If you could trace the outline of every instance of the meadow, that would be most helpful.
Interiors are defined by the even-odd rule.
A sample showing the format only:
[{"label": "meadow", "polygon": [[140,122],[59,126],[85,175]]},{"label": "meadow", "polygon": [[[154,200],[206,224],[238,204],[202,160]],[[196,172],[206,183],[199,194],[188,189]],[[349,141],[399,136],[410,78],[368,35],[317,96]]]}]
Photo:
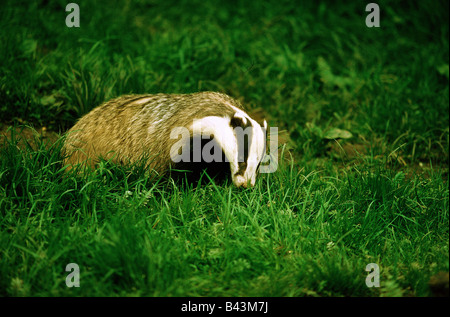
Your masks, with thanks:
[{"label": "meadow", "polygon": [[[343,296],[448,296],[449,248],[449,84],[448,1],[380,1],[380,27],[366,27],[365,1],[126,1],[80,1],[80,27],[66,27],[66,0],[18,1],[5,0],[0,13],[0,296],[9,296]],[[120,166],[102,161],[96,170],[82,175],[64,171],[60,151],[65,133],[82,115],[109,98],[131,93],[189,93],[198,91],[220,91],[235,97],[252,111],[264,114],[270,126],[277,127],[286,135],[280,143],[280,161],[276,173],[259,175],[255,188],[235,188],[230,181],[215,182],[205,174],[203,183],[196,184],[164,178],[150,179],[142,165]],[[66,265],[75,262],[79,268],[79,287],[68,287]],[[366,266],[373,262],[379,267],[379,287],[368,287]]]}]

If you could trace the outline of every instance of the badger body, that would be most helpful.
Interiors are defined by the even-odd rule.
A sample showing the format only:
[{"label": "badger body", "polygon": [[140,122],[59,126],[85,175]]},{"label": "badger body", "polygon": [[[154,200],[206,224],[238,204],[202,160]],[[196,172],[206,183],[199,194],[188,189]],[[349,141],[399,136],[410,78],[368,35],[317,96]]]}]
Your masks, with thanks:
[{"label": "badger body", "polygon": [[133,163],[140,160],[145,156],[148,160],[148,168],[163,174],[180,164],[180,149],[191,148],[190,158],[197,156],[202,149],[189,147],[185,139],[178,137],[188,133],[190,146],[196,138],[203,140],[210,138],[218,146],[229,165],[233,183],[238,187],[254,186],[258,167],[265,153],[265,132],[267,125],[264,120],[263,128],[245,112],[240,103],[227,95],[214,92],[202,92],[190,94],[127,95],[113,99],[95,108],[83,117],[68,131],[63,149],[64,162],[70,168],[75,165],[82,164],[92,167],[102,158],[121,164]]}]

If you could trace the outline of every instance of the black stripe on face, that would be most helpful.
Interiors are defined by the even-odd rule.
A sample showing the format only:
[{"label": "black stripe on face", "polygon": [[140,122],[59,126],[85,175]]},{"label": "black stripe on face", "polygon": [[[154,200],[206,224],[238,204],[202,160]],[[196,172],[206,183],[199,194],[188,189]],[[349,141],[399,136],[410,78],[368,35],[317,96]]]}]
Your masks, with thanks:
[{"label": "black stripe on face", "polygon": [[253,131],[253,126],[250,120],[247,119],[245,124],[242,118],[238,117],[233,117],[230,121],[230,126],[234,129],[237,140],[238,146],[238,170],[236,176],[240,175],[244,175],[247,165],[248,157],[250,150]]},{"label": "black stripe on face", "polygon": [[235,176],[243,176],[245,173],[245,171],[247,167],[247,162],[238,162],[238,170],[235,174]]}]

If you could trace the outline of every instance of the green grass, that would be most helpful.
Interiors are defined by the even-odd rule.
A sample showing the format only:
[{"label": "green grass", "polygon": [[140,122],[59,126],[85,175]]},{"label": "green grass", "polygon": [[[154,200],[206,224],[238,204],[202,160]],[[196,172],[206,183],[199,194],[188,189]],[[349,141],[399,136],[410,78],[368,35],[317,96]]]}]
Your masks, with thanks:
[{"label": "green grass", "polygon": [[[0,296],[431,296],[430,278],[449,269],[449,220],[448,155],[449,151],[448,8],[447,1],[411,2],[379,1],[381,28],[365,27],[365,2],[315,2],[269,1],[261,2],[120,1],[112,7],[107,1],[80,2],[81,28],[65,27],[65,1],[5,2],[0,13],[0,117],[4,131],[9,124],[16,127],[0,147]],[[19,140],[20,123],[64,133],[82,115],[108,98],[128,93],[185,93],[206,90],[221,91],[241,100],[251,109],[263,108],[270,125],[288,131],[289,149],[294,161],[282,161],[276,173],[261,175],[253,189],[236,189],[228,182],[197,185],[166,179],[150,180],[141,165],[122,167],[103,162],[96,171],[79,176],[65,173],[60,154],[63,138],[47,144],[37,136],[26,144]],[[67,288],[65,283],[67,263],[77,263],[80,268],[80,288]],[[376,262],[380,268],[380,288],[367,288],[365,266]],[[333,139],[340,130],[346,138]]]}]

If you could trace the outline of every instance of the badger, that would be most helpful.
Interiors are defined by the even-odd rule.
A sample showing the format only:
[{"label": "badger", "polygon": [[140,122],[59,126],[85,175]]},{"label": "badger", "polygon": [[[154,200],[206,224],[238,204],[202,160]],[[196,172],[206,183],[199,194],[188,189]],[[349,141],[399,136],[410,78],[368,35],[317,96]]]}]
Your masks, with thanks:
[{"label": "badger", "polygon": [[[147,167],[161,175],[187,161],[198,158],[200,152],[208,154],[204,140],[211,140],[214,146],[209,145],[209,149],[220,150],[222,155],[212,154],[205,161],[213,164],[222,158],[230,169],[232,182],[237,187],[254,186],[259,166],[265,154],[267,123],[264,119],[262,126],[250,117],[239,102],[226,94],[215,92],[199,92],[190,94],[155,94],[125,95],[106,102],[95,108],[85,115],[67,132],[62,151],[64,163],[68,170],[77,165],[94,167],[101,157],[119,164],[126,164],[139,161],[144,157],[148,159]],[[198,139],[202,140],[200,148],[195,146]]]}]

